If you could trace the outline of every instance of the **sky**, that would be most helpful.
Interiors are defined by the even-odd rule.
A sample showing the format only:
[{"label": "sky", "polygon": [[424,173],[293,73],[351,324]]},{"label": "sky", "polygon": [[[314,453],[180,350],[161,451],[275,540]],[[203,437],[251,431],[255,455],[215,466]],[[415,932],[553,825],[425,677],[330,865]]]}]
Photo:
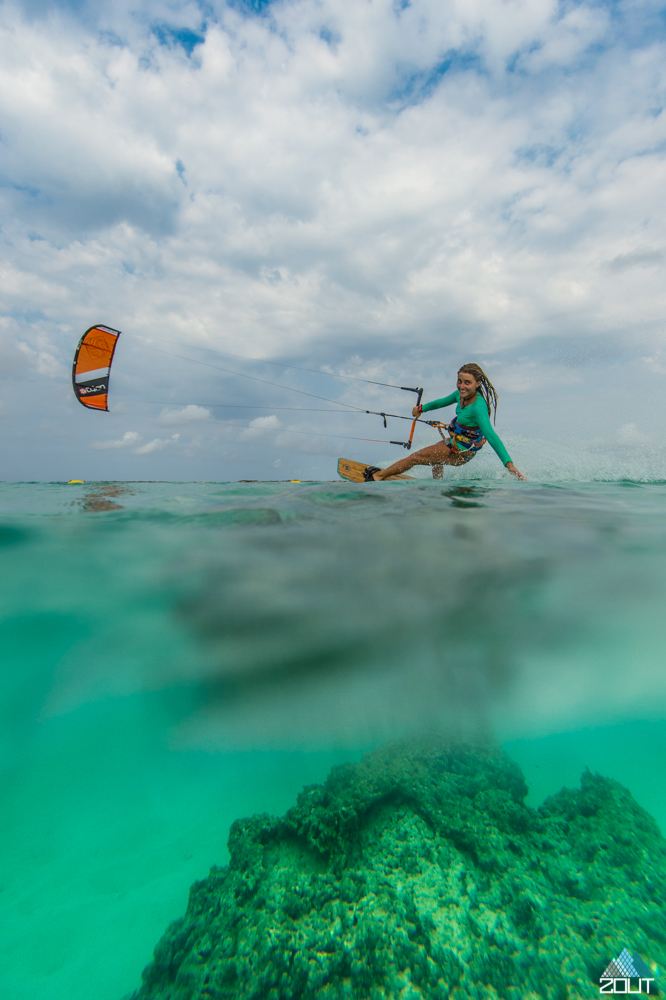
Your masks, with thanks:
[{"label": "sky", "polygon": [[[28,1],[0,5],[0,480],[127,479],[205,480],[333,478],[338,455],[385,465],[406,453],[385,441],[404,439],[408,423],[365,415],[364,409],[409,414],[414,397],[398,389],[330,377],[334,374],[424,388],[426,401],[453,391],[457,366],[472,359],[485,367],[500,396],[497,429],[526,473],[539,447],[593,447],[621,460],[627,449],[658,447],[666,427],[663,394],[666,365],[665,334],[666,14],[654,0],[558,3],[551,0],[323,0],[101,3]],[[110,413],[87,412],[71,393],[71,360],[81,334],[96,322],[122,330],[111,378]],[[423,429],[418,444],[438,440]]]}]

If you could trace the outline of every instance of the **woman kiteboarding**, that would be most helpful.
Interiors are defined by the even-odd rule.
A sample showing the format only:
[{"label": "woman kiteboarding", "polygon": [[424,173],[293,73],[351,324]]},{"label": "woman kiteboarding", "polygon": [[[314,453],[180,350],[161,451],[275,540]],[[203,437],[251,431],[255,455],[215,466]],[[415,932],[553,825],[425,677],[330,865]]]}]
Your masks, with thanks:
[{"label": "woman kiteboarding", "polygon": [[497,394],[493,386],[479,365],[470,362],[458,370],[457,389],[447,397],[414,408],[412,414],[415,419],[420,418],[422,413],[448,406],[456,403],[456,415],[448,426],[449,440],[422,449],[382,470],[373,466],[367,466],[363,473],[365,481],[381,481],[403,473],[417,465],[434,465],[433,476],[440,479],[442,465],[460,466],[471,460],[488,441],[508,471],[521,480],[527,479],[514,465],[505,447],[490,423],[491,405],[496,418]]}]

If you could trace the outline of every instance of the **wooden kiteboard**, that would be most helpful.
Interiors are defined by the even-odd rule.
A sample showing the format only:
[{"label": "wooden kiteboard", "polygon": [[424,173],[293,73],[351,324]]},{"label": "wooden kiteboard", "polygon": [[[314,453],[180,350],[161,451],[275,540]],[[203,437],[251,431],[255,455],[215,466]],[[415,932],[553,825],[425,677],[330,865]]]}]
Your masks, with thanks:
[{"label": "wooden kiteboard", "polygon": [[[367,481],[364,479],[363,472],[369,463],[362,463],[351,460],[339,458],[337,470],[341,478],[358,483],[363,483]],[[415,478],[404,475],[394,475],[383,481],[407,480],[411,480]]]}]

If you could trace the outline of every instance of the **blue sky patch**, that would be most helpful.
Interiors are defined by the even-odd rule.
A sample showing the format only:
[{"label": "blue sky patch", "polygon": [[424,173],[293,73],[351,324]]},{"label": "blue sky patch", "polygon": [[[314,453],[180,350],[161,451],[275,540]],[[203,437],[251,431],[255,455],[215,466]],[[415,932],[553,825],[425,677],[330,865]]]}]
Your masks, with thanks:
[{"label": "blue sky patch", "polygon": [[430,97],[446,74],[452,71],[464,71],[472,69],[481,70],[481,59],[477,53],[452,51],[434,65],[426,70],[412,73],[404,78],[401,86],[393,91],[388,98],[388,103],[406,106],[418,104]]},{"label": "blue sky patch", "polygon": [[194,48],[205,41],[205,35],[187,28],[174,28],[164,25],[152,27],[153,33],[160,43],[160,44],[171,47],[180,46],[189,56],[193,52]]},{"label": "blue sky patch", "polygon": [[328,45],[333,48],[339,44],[343,37],[338,33],[325,26],[322,26],[319,31],[319,37]]}]

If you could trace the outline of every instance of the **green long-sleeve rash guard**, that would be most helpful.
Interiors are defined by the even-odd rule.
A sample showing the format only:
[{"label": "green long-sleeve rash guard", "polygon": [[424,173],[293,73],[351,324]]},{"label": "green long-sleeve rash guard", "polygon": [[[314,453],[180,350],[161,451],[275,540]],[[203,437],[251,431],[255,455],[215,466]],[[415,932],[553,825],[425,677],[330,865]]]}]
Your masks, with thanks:
[{"label": "green long-sleeve rash guard", "polygon": [[452,394],[442,399],[436,400],[423,405],[422,410],[426,412],[448,406],[457,403],[456,414],[458,421],[462,426],[480,429],[482,433],[498,456],[504,465],[512,461],[503,443],[491,425],[486,402],[481,395],[477,394],[474,402],[465,407],[461,407],[459,391],[455,390]]}]

